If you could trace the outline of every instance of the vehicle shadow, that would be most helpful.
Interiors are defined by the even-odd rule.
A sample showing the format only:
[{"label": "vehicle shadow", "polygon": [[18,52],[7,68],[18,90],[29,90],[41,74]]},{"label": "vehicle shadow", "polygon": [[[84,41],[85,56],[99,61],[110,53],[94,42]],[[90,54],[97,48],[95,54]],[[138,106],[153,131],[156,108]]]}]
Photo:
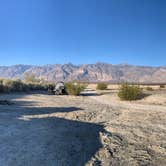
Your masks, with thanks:
[{"label": "vehicle shadow", "polygon": [[53,107],[27,107],[28,103],[26,105],[4,106],[1,108],[0,115],[0,160],[1,166],[16,166],[20,165],[31,166],[37,165],[44,166],[84,166],[95,154],[102,146],[99,136],[99,132],[104,132],[104,127],[101,125],[92,123],[84,122],[62,118],[60,118],[55,115],[54,116],[51,114],[58,113],[65,113],[69,112],[82,110],[81,108],[73,107],[59,107],[61,108]]},{"label": "vehicle shadow", "polygon": [[81,96],[100,96],[102,94],[96,93],[81,93]]}]

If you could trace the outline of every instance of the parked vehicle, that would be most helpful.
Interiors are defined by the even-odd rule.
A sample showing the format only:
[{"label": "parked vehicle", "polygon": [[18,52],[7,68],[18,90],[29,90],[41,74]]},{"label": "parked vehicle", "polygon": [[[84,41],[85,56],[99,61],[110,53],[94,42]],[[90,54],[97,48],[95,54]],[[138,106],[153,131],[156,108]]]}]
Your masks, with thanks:
[{"label": "parked vehicle", "polygon": [[57,82],[55,85],[55,87],[50,87],[48,90],[48,92],[56,95],[63,95],[67,94],[65,86],[65,83],[63,82]]}]

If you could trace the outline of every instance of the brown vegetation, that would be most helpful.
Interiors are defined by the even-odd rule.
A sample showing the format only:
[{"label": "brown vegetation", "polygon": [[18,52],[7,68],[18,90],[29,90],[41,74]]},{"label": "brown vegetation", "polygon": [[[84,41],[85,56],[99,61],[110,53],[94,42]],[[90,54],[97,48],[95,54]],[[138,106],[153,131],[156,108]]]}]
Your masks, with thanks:
[{"label": "brown vegetation", "polygon": [[36,82],[32,82],[28,81],[28,82],[17,79],[13,80],[7,79],[1,79],[0,82],[0,93],[7,92],[5,93],[14,92],[24,92],[36,90],[47,90],[50,85],[50,83],[44,83]]}]

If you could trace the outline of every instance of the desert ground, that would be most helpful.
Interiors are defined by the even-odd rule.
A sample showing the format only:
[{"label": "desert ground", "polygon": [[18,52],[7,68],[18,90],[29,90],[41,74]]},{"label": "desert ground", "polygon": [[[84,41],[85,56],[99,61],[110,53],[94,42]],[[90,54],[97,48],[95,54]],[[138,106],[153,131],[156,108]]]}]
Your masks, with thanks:
[{"label": "desert ground", "polygon": [[9,101],[9,103],[0,103],[0,166],[76,166],[149,166],[166,166],[166,90],[156,90],[151,92],[147,92],[148,94],[145,98],[137,101],[120,101],[117,95],[116,87],[109,90],[105,93],[96,92],[92,85],[80,96],[61,96],[49,95],[46,93],[29,93],[31,94],[22,93],[1,94],[0,99]]}]

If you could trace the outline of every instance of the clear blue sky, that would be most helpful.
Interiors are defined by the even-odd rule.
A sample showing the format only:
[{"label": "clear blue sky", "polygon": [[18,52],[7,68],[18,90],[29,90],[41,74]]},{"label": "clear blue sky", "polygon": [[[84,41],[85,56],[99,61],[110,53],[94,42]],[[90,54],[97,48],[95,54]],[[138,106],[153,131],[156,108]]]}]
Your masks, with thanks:
[{"label": "clear blue sky", "polygon": [[40,65],[44,64],[65,63],[71,62],[75,64],[90,63],[94,63],[100,61],[114,64],[125,63],[141,65],[148,65],[155,66],[166,65],[166,0],[5,0],[0,2],[0,65],[25,64],[33,64]]}]

